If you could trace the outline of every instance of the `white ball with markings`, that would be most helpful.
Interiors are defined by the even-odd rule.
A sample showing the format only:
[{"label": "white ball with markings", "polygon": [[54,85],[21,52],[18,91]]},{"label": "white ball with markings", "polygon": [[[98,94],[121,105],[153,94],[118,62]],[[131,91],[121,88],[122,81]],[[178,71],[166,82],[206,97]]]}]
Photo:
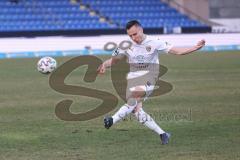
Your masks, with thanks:
[{"label": "white ball with markings", "polygon": [[37,66],[38,71],[44,74],[48,74],[54,71],[57,67],[57,62],[54,58],[50,57],[44,57],[42,58],[38,61]]}]

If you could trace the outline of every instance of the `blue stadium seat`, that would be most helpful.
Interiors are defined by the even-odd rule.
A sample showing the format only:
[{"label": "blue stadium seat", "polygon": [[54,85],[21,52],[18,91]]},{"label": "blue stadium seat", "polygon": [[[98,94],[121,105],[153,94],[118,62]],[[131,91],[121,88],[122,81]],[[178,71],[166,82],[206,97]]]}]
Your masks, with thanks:
[{"label": "blue stadium seat", "polygon": [[2,0],[0,3],[0,31],[21,31],[52,30],[93,29],[106,29],[117,28],[119,23],[121,27],[124,27],[126,22],[133,19],[139,20],[145,28],[155,28],[164,26],[169,28],[179,26],[189,26],[193,27],[200,26],[206,26],[203,24],[193,20],[167,5],[159,0],[115,0],[117,1],[109,0],[82,0],[81,2],[86,5],[90,5],[90,8],[98,12],[102,15],[108,18],[115,23],[111,25],[107,23],[101,23],[98,16],[90,16],[88,11],[80,9],[78,4],[71,4],[69,0],[29,0],[21,1],[17,4],[13,4],[6,0]]},{"label": "blue stadium seat", "polygon": [[[94,9],[97,10],[104,15],[108,17],[117,23],[124,27],[127,20],[136,19],[140,20],[146,28],[154,28],[158,26],[168,26],[172,27],[177,26],[192,26],[203,25],[200,23],[188,23],[187,20],[191,21],[191,20],[188,16],[183,15],[176,10],[158,0],[136,0],[131,1],[129,0],[119,0],[115,1],[109,0],[82,0],[83,3],[88,4]],[[145,18],[149,20],[147,22]],[[162,22],[165,21],[164,23]]]},{"label": "blue stadium seat", "polygon": [[95,16],[90,16],[88,11],[80,10],[79,5],[74,5],[70,3],[70,0],[63,0],[59,1],[55,0],[35,0],[21,1],[17,4],[11,4],[8,0],[0,1],[0,8],[1,6],[0,15],[0,22],[5,22],[0,24],[0,31],[23,31],[27,30],[31,31],[40,30],[53,30],[66,29],[64,30],[71,29],[83,29],[108,28],[112,28],[112,26],[106,23],[99,23],[99,17]]}]

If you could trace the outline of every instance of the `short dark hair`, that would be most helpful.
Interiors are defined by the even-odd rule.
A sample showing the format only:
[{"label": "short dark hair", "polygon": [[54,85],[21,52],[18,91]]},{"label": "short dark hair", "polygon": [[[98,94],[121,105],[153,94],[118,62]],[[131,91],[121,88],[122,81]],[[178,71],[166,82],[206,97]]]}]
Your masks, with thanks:
[{"label": "short dark hair", "polygon": [[142,27],[142,26],[139,21],[135,20],[130,20],[132,21],[127,22],[126,26],[126,30],[130,29],[132,26],[136,25]]}]

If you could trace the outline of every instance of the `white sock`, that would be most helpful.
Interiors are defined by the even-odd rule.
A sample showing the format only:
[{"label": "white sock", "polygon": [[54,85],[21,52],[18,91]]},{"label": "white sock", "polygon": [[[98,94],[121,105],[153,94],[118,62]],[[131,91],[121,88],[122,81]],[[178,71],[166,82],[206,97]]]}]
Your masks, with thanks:
[{"label": "white sock", "polygon": [[120,120],[122,119],[133,111],[136,106],[136,104],[132,106],[128,105],[129,104],[125,104],[112,116],[113,120],[113,124],[114,124]]},{"label": "white sock", "polygon": [[160,127],[152,118],[152,117],[145,112],[144,111],[141,107],[139,110],[139,111],[134,113],[135,116],[139,122],[143,124],[147,127],[155,132],[159,135],[165,133],[165,131],[163,131]]}]

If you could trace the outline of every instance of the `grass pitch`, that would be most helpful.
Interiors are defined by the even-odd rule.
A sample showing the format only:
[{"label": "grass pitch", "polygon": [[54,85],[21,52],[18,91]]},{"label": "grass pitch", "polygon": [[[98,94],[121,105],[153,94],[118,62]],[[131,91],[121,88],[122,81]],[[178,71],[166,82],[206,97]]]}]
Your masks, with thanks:
[{"label": "grass pitch", "polygon": [[[144,103],[144,109],[153,116],[163,129],[172,133],[172,137],[168,145],[162,146],[158,135],[136,122],[133,117],[129,117],[124,121],[113,126],[111,129],[107,130],[103,127],[102,116],[89,121],[68,122],[58,119],[55,115],[55,105],[60,101],[67,98],[74,100],[71,111],[76,113],[87,111],[96,107],[100,101],[95,99],[77,96],[65,95],[56,92],[49,87],[48,80],[49,75],[44,75],[37,72],[36,67],[37,59],[0,59],[0,160],[75,160],[130,160],[134,159],[143,160],[147,159],[156,160],[202,160],[206,159],[227,160],[240,160],[240,155],[240,52],[234,52],[204,53],[199,53],[183,56],[161,55],[160,62],[170,70],[161,78],[171,83],[175,88],[167,94],[157,97],[152,98]],[[111,93],[117,96],[110,79],[110,70],[105,75],[98,77],[94,84],[86,84],[89,87],[94,87]],[[66,81],[75,85],[81,85],[85,84],[82,80],[86,68],[80,67],[72,73]],[[56,58],[60,65],[71,58]],[[113,114],[124,102],[120,101],[118,107],[108,114]],[[106,59],[106,56],[102,56],[101,59]]]}]

